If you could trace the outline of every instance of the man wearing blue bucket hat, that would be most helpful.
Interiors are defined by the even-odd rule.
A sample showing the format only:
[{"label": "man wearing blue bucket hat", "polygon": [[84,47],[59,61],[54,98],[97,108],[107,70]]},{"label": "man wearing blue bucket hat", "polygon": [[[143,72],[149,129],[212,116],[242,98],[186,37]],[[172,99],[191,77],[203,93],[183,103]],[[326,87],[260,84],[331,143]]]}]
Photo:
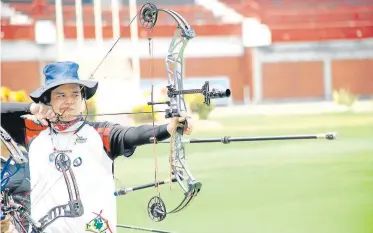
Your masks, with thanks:
[{"label": "man wearing blue bucket hat", "polygon": [[44,101],[41,99],[46,92],[61,85],[66,84],[76,84],[86,89],[86,96],[85,96],[87,100],[91,98],[95,93],[97,89],[98,85],[97,81],[84,80],[80,80],[78,74],[79,64],[72,62],[58,62],[47,65],[43,72],[45,76],[45,85],[30,93],[30,96],[34,102]]},{"label": "man wearing blue bucket hat", "polygon": [[[45,85],[29,94],[34,103],[30,104],[12,103],[3,103],[1,109],[2,125],[15,140],[18,144],[26,146],[29,152],[29,162],[32,190],[29,196],[31,203],[31,216],[39,225],[44,226],[44,232],[63,233],[84,233],[88,231],[112,233],[116,232],[116,200],[113,194],[115,187],[113,179],[113,160],[122,155],[129,158],[135,151],[136,147],[149,143],[149,139],[155,135],[158,140],[167,139],[180,123],[185,121],[185,117],[171,119],[170,123],[153,127],[152,125],[144,125],[137,127],[127,127],[109,122],[90,122],[85,120],[82,114],[84,102],[94,96],[99,82],[80,79],[78,74],[79,64],[72,62],[56,62],[47,65],[44,69]],[[37,116],[38,122],[26,119],[20,117],[27,114]],[[100,220],[108,224],[91,224],[93,219],[99,218],[96,213],[100,213]],[[189,122],[185,134],[191,134],[192,130],[191,122]]]},{"label": "man wearing blue bucket hat", "polygon": [[[45,85],[30,93],[31,99],[36,103],[41,103],[52,106],[52,112],[60,118],[59,120],[68,121],[74,119],[76,115],[81,113],[83,101],[74,101],[75,105],[69,104],[66,100],[67,96],[65,92],[69,92],[77,98],[80,99],[89,100],[96,92],[98,85],[98,81],[84,80],[80,80],[78,74],[79,65],[73,62],[58,62],[47,65],[44,69],[45,81]],[[63,113],[67,115],[62,115]]]}]

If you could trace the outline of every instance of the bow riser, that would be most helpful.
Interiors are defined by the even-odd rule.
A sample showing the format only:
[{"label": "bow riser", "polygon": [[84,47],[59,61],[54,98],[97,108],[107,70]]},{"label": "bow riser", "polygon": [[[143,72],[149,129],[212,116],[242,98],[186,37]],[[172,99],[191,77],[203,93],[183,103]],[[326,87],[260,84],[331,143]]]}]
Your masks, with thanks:
[{"label": "bow riser", "polygon": [[[166,59],[166,66],[168,81],[169,95],[170,111],[166,114],[166,118],[173,117],[179,117],[185,115],[187,111],[187,109],[184,97],[184,93],[176,94],[177,95],[170,94],[171,90],[183,90],[183,79],[184,51],[190,39],[194,38],[195,34],[193,29],[189,26],[181,16],[175,12],[168,10],[162,10],[165,12],[170,14],[178,23],[178,29],[175,30],[175,33],[170,45]],[[192,190],[191,188],[196,182],[195,178],[192,175],[187,165],[185,149],[182,143],[183,133],[183,128],[179,128],[173,138],[171,162],[173,174],[177,180],[178,184],[184,190],[185,196]],[[173,67],[173,70],[170,68]]]},{"label": "bow riser", "polygon": [[[203,94],[203,90],[184,90],[183,82],[184,66],[184,52],[190,39],[193,39],[196,35],[193,29],[182,16],[175,12],[170,10],[160,10],[167,13],[174,18],[178,25],[168,50],[168,53],[165,59],[168,82],[168,87],[169,107],[165,118],[185,116],[187,112],[187,106],[184,98],[184,94],[192,94],[199,93]],[[183,144],[183,133],[185,125],[178,127],[174,135],[172,135],[170,161],[173,175],[184,192],[184,198],[178,206],[164,214],[163,219],[168,214],[178,212],[187,206],[193,198],[197,195],[201,188],[202,184],[195,179],[189,169],[187,162],[187,157],[184,145]]]},{"label": "bow riser", "polygon": [[183,34],[180,29],[176,29],[174,38],[170,45],[168,54],[165,60],[166,62],[166,66],[168,81],[168,87],[167,85],[168,90],[169,102],[170,109],[166,114],[166,118],[176,117],[184,115],[187,109],[184,97],[184,94],[178,94],[174,95],[171,90],[183,90],[183,69],[184,59],[183,57],[184,51],[190,39],[183,37],[178,37]]}]

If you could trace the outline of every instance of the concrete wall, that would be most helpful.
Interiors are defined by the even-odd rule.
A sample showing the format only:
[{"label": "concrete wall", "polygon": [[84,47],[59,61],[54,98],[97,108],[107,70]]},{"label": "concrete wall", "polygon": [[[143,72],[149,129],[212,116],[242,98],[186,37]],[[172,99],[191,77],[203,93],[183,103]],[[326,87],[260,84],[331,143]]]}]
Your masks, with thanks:
[{"label": "concrete wall", "polygon": [[373,40],[365,40],[363,41],[341,41],[321,42],[299,43],[291,43],[275,44],[268,47],[258,48],[253,50],[253,72],[254,94],[254,101],[269,100],[275,99],[312,98],[332,99],[332,90],[336,88],[347,88],[358,94],[365,95],[373,95]]},{"label": "concrete wall", "polygon": [[[274,44],[270,46],[255,49],[243,48],[241,38],[236,36],[229,37],[199,37],[190,41],[185,52],[185,77],[199,77],[224,76],[229,77],[234,101],[236,103],[294,99],[330,99],[334,88],[347,88],[357,94],[364,95],[373,95],[373,40],[355,41],[345,41]],[[99,62],[105,55],[114,41],[105,41],[102,46],[88,40],[83,48],[78,47],[76,41],[66,41],[59,54],[57,45],[47,46],[41,46],[29,41],[2,41],[1,64],[2,85],[15,89],[24,89],[29,92],[43,83],[42,69],[46,62],[61,60],[70,60],[85,61],[81,71],[85,74],[92,72]],[[141,77],[147,79],[166,77],[165,66],[165,58],[171,38],[153,38],[153,56],[149,57],[148,39],[141,40],[137,50],[128,39],[121,39],[100,68],[100,74],[105,75],[105,69],[114,69],[110,64],[121,64],[131,70],[131,55],[134,51],[138,51],[140,56]],[[153,66],[152,71],[149,66]]]}]

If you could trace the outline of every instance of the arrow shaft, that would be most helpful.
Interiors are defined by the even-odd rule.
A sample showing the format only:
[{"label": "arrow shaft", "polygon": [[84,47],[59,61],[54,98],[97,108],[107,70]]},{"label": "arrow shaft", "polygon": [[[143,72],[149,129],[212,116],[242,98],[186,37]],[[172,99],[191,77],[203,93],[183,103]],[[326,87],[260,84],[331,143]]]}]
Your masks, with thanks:
[{"label": "arrow shaft", "polygon": [[158,230],[148,228],[133,226],[118,224],[117,223],[117,227],[122,228],[137,230],[144,231],[152,232],[161,233],[172,233],[168,231]]},{"label": "arrow shaft", "polygon": [[[274,136],[268,136],[246,137],[235,137],[225,136],[221,138],[206,138],[182,139],[183,144],[184,143],[192,143],[190,144],[199,143],[219,143],[227,144],[231,142],[240,142],[261,141],[267,141],[288,140],[296,140],[323,139],[334,140],[338,137],[336,133],[325,133],[327,134],[301,135],[296,135]],[[168,143],[171,141],[167,140],[163,140],[165,141],[159,141],[156,143]]]}]

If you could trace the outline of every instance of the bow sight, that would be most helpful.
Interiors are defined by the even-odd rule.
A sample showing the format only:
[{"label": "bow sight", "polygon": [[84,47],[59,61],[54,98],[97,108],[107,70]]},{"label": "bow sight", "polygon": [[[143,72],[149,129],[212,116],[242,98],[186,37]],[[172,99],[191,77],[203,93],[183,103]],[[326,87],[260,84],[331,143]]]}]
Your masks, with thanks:
[{"label": "bow sight", "polygon": [[208,106],[210,105],[210,101],[211,99],[222,98],[226,98],[230,97],[231,93],[230,89],[226,89],[224,92],[224,90],[212,89],[212,91],[209,90],[209,81],[206,81],[204,85],[203,85],[201,89],[178,90],[176,90],[174,86],[170,85],[167,86],[168,92],[168,97],[171,98],[176,97],[176,95],[189,94],[199,94],[197,93],[203,94],[205,98],[204,103]]},{"label": "bow sight", "polygon": [[[227,98],[230,97],[231,93],[230,89],[223,90],[213,89],[210,91],[209,81],[206,81],[202,87],[201,89],[195,89],[177,90],[174,85],[168,85],[167,88],[167,96],[170,98],[174,98],[179,95],[192,94],[202,94],[204,97],[204,101],[203,103],[209,107],[211,103],[211,99],[223,98]],[[167,108],[165,117],[168,118],[174,117],[178,117],[179,115],[176,109],[168,109]],[[159,102],[155,102],[151,101],[146,104],[150,105],[154,105],[165,104],[169,106],[171,106],[170,101]]]}]

